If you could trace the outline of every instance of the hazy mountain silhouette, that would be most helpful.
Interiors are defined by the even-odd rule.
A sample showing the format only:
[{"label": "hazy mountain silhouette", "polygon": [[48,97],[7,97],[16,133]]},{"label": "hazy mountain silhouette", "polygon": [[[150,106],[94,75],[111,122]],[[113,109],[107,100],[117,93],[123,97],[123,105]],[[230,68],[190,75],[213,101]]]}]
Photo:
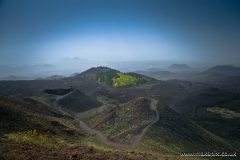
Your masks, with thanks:
[{"label": "hazy mountain silhouette", "polygon": [[192,68],[185,64],[174,64],[170,66],[169,65],[168,69],[173,70],[188,70],[192,69]]},{"label": "hazy mountain silhouette", "polygon": [[239,76],[240,74],[240,68],[238,67],[236,67],[232,65],[218,65],[216,66],[211,68],[206,71],[208,72],[212,72],[219,73],[229,76]]},{"label": "hazy mountain silhouette", "polygon": [[239,72],[240,70],[240,68],[238,67],[237,67],[230,65],[218,65],[216,66],[211,68],[206,71],[213,72]]}]

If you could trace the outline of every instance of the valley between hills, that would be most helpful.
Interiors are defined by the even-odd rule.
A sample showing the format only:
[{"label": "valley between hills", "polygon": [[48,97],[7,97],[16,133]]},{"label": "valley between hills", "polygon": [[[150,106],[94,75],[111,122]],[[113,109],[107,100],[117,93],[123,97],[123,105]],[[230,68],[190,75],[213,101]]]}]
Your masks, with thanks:
[{"label": "valley between hills", "polygon": [[[73,76],[50,80],[34,80],[0,81],[0,145],[0,159],[184,159],[238,159],[240,148],[240,80],[240,76],[225,77],[213,77],[205,79],[190,80],[188,75],[186,79],[171,79],[166,81],[158,80],[154,76],[142,75],[138,73],[125,73],[106,67],[98,67],[89,69]],[[237,157],[183,157],[179,155],[184,152],[218,152],[235,153]]]}]

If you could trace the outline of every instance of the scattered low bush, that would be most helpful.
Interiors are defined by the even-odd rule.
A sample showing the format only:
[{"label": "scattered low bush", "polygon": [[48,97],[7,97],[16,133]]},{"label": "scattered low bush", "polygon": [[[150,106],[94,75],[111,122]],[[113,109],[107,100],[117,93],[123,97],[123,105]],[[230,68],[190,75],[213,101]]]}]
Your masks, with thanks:
[{"label": "scattered low bush", "polygon": [[30,130],[22,133],[20,132],[8,134],[6,134],[7,137],[12,140],[18,142],[27,142],[35,144],[46,148],[53,149],[58,149],[58,148],[56,144],[57,143],[54,136],[51,136],[48,131],[47,134],[40,134],[35,130]]}]

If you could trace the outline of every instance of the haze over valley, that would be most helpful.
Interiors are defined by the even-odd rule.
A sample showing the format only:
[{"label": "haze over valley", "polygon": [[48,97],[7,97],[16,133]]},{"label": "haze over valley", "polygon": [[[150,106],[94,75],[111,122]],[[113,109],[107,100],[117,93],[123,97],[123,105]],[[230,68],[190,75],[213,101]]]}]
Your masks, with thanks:
[{"label": "haze over valley", "polygon": [[[211,68],[220,65],[213,62],[190,62],[186,63],[182,62],[170,61],[152,60],[146,61],[93,61],[84,59],[77,57],[73,58],[68,58],[60,59],[55,61],[38,63],[9,64],[4,64],[0,65],[0,69],[1,73],[0,78],[3,80],[32,80],[38,78],[45,78],[50,77],[54,75],[65,77],[69,77],[82,72],[92,67],[104,66],[112,68],[119,70],[123,72],[133,72],[145,74],[143,73],[148,71],[147,75],[150,76],[155,74],[160,76],[159,79],[164,80],[177,78],[175,75],[170,78],[166,75],[162,76],[161,72],[167,74],[167,71],[169,74],[181,72],[198,73],[206,71]],[[239,68],[239,64],[223,64],[219,66],[231,66],[234,68]],[[231,70],[231,68],[228,69]]]}]

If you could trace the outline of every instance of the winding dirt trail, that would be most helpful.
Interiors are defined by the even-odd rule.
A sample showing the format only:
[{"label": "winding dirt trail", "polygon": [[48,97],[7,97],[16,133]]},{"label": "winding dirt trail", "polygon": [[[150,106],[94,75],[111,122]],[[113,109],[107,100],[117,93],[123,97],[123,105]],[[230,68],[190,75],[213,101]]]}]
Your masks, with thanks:
[{"label": "winding dirt trail", "polygon": [[85,130],[93,133],[96,134],[97,138],[97,141],[102,144],[108,147],[110,147],[116,149],[120,149],[124,150],[131,149],[135,149],[133,145],[129,145],[125,144],[115,143],[109,140],[108,137],[101,132],[97,130],[91,128],[87,126],[84,122],[79,120],[79,124],[80,128],[86,129]]},{"label": "winding dirt trail", "polygon": [[[85,123],[75,116],[74,115],[75,120],[79,121],[79,127],[89,132],[91,132],[95,134],[98,142],[104,145],[105,146],[110,147],[115,149],[128,150],[141,149],[141,140],[144,134],[151,125],[152,125],[159,120],[159,114],[156,108],[156,106],[151,99],[151,102],[150,109],[155,111],[157,116],[155,121],[154,121],[148,125],[148,126],[144,128],[141,134],[137,136],[136,137],[133,144],[124,144],[112,142],[112,141],[108,139],[108,137],[101,132],[97,130],[91,128],[85,124]],[[74,91],[71,92],[63,96],[59,96],[54,103],[54,107],[56,107],[56,102],[74,92]],[[62,111],[60,111],[64,114],[67,114]]]},{"label": "winding dirt trail", "polygon": [[141,147],[141,140],[143,136],[149,127],[151,126],[159,120],[159,114],[156,108],[156,106],[153,101],[152,99],[151,102],[150,109],[155,111],[157,115],[156,120],[151,123],[146,127],[145,127],[140,135],[138,135],[133,144],[134,147],[136,148]]},{"label": "winding dirt trail", "polygon": [[108,137],[101,132],[97,130],[93,129],[88,126],[82,121],[79,120],[79,126],[84,129],[95,134],[96,134],[97,138],[98,141],[102,144],[108,147],[114,148],[117,149],[127,150],[132,149],[130,150],[139,149],[137,150],[141,149],[141,140],[144,134],[151,125],[152,125],[159,120],[159,114],[156,108],[156,105],[151,101],[150,109],[155,111],[157,116],[155,121],[154,121],[147,126],[147,127],[143,129],[142,133],[136,137],[133,144],[127,144],[115,143],[109,140]]}]

